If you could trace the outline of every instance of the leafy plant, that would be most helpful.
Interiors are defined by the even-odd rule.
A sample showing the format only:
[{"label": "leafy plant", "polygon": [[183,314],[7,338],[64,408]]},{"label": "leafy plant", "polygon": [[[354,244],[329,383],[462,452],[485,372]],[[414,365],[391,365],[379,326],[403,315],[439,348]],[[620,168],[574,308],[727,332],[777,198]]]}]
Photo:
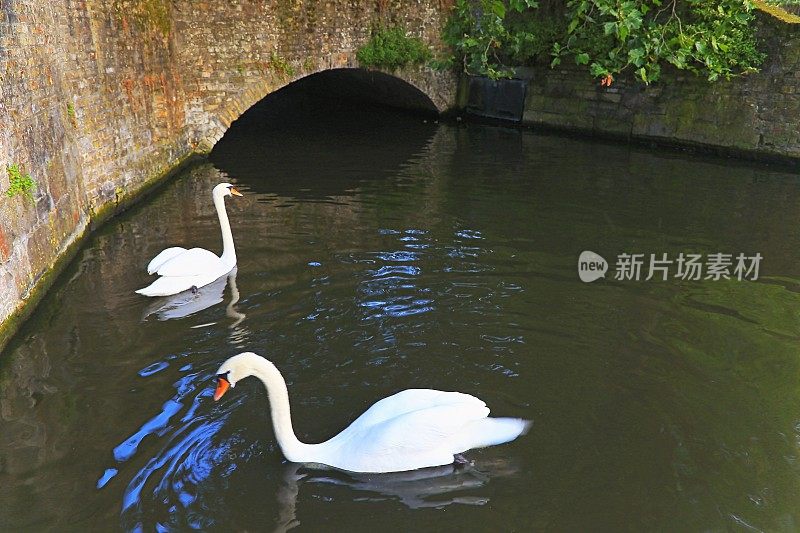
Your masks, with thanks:
[{"label": "leafy plant", "polygon": [[553,66],[558,65],[565,56],[572,56],[576,64],[587,65],[594,76],[601,78],[603,85],[610,85],[617,74],[630,69],[645,84],[659,79],[663,63],[706,76],[711,81],[757,70],[765,56],[758,49],[753,25],[754,17],[749,0],[666,0],[568,0],[567,7],[569,20],[565,38],[553,47]]},{"label": "leafy plant", "polygon": [[443,40],[453,47],[457,57],[462,63],[464,72],[473,75],[482,75],[495,79],[513,76],[512,70],[502,66],[504,57],[518,53],[528,41],[528,36],[519,31],[511,32],[507,25],[508,21],[507,17],[512,13],[520,14],[527,10],[538,7],[537,0],[456,0],[453,10],[444,28]]},{"label": "leafy plant", "polygon": [[424,63],[431,58],[431,51],[420,38],[408,36],[400,27],[375,26],[372,30],[370,38],[357,52],[357,59],[362,66],[392,69],[399,68],[407,65]]},{"label": "leafy plant", "polygon": [[35,186],[35,183],[29,174],[23,174],[20,170],[18,164],[12,164],[7,166],[7,171],[10,183],[9,189],[5,192],[7,197],[12,198],[20,194],[24,195],[32,201],[34,200],[32,192]]},{"label": "leafy plant", "polygon": [[566,21],[562,11],[558,11],[558,17],[551,13],[546,13],[541,9],[527,9],[519,13],[513,12],[508,15],[506,25],[510,37],[502,50],[508,61],[515,65],[530,65],[540,63],[550,63],[553,44],[561,39],[566,31]]}]

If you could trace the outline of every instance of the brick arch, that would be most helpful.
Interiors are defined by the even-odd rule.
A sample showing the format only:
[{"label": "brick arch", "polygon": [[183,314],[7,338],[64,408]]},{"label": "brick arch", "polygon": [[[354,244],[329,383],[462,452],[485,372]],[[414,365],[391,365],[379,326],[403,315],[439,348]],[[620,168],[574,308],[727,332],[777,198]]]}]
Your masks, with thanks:
[{"label": "brick arch", "polygon": [[[450,0],[416,0],[412,2],[388,2],[384,0],[331,0],[324,2],[304,2],[296,0],[231,0],[223,2],[184,0],[172,0],[172,21],[169,42],[183,106],[180,115],[185,118],[183,134],[194,152],[208,152],[236,118],[265,96],[299,79],[327,70],[358,68],[357,50],[369,40],[371,28],[378,24],[399,27],[426,43],[436,54],[443,53],[446,45],[441,40],[442,28],[449,14]],[[403,80],[426,94],[439,112],[455,107],[455,90],[457,86],[454,73],[435,71],[424,66],[385,73]]]},{"label": "brick arch", "polygon": [[352,58],[339,54],[323,62],[324,67],[286,75],[276,75],[256,77],[247,81],[242,89],[225,96],[215,98],[210,105],[191,114],[196,119],[192,143],[196,152],[207,153],[221,139],[232,123],[254,105],[276,91],[300,83],[313,77],[340,74],[339,87],[348,82],[353,83],[353,93],[362,95],[367,101],[381,103],[418,112],[439,115],[454,107],[456,83],[453,73],[434,71],[427,68],[415,67],[389,72],[361,69]]}]

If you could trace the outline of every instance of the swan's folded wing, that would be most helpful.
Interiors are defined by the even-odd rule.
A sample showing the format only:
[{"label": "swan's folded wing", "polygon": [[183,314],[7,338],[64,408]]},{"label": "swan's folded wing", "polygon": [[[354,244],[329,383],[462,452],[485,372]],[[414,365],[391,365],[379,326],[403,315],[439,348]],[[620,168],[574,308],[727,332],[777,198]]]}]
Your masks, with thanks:
[{"label": "swan's folded wing", "polygon": [[178,255],[188,251],[184,248],[180,247],[171,247],[165,249],[153,258],[147,266],[147,270],[148,274],[154,274],[165,263]]},{"label": "swan's folded wing", "polygon": [[353,422],[352,426],[364,428],[418,410],[444,406],[470,406],[476,409],[485,407],[485,402],[471,395],[458,392],[441,391],[430,389],[407,389],[385,398],[374,404]]},{"label": "swan's folded wing", "polygon": [[410,412],[369,427],[351,441],[347,447],[347,455],[362,463],[353,465],[353,470],[370,471],[390,471],[407,470],[452,463],[454,453],[452,449],[456,444],[450,441],[459,440],[458,436],[463,429],[471,423],[487,417],[490,411],[486,406],[466,405],[445,405]]},{"label": "swan's folded wing", "polygon": [[204,274],[219,268],[221,259],[213,253],[207,250],[199,248],[193,248],[172,258],[161,265],[156,272],[161,276],[191,276]]}]

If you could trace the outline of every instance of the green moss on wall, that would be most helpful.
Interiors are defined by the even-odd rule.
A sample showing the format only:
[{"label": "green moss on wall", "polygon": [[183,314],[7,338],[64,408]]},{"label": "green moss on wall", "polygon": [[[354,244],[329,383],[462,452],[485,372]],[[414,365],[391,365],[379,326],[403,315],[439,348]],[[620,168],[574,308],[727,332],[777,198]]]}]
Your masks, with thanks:
[{"label": "green moss on wall", "polygon": [[114,10],[121,19],[126,20],[126,17],[130,17],[137,26],[144,30],[153,30],[159,32],[164,36],[168,36],[171,30],[171,17],[170,4],[169,0],[115,0],[114,5]]}]

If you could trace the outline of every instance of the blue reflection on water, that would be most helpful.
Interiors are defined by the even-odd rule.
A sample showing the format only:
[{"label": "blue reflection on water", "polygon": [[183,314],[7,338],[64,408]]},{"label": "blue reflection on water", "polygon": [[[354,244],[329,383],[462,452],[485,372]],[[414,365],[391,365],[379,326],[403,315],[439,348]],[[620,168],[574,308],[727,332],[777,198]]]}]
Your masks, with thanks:
[{"label": "blue reflection on water", "polygon": [[421,273],[421,269],[418,267],[406,265],[387,265],[369,273],[375,278],[385,278],[393,274],[407,275],[410,276],[416,276]]},{"label": "blue reflection on water", "polygon": [[[419,293],[430,293],[429,289],[419,288],[413,280],[422,273],[422,269],[417,266],[406,264],[392,264],[382,266],[377,269],[368,271],[369,279],[361,284],[360,290],[365,299],[358,304],[363,308],[369,310],[371,318],[394,317],[401,317],[428,312],[433,309],[433,299]],[[388,261],[405,262],[416,260],[417,254],[410,252],[381,252],[375,256]]]},{"label": "blue reflection on water", "polygon": [[141,370],[137,373],[142,377],[146,377],[156,373],[168,367],[170,365],[165,361],[160,361],[147,366]]},{"label": "blue reflection on water", "polygon": [[[214,472],[214,478],[223,481],[235,470],[237,463],[231,450],[237,439],[235,435],[221,438],[217,435],[235,408],[245,399],[243,395],[220,405],[215,404],[204,413],[200,409],[201,405],[211,403],[212,391],[210,385],[213,372],[210,367],[194,371],[194,364],[185,364],[179,370],[185,374],[172,384],[176,393],[162,405],[162,409],[129,437],[113,449],[113,457],[118,464],[129,462],[136,456],[145,438],[164,438],[159,451],[147,459],[144,465],[132,475],[122,497],[122,520],[124,528],[131,531],[142,531],[151,527],[161,532],[184,528],[204,529],[213,526],[213,513],[206,511],[198,496],[203,490],[201,486]],[[118,468],[107,468],[97,482],[97,489],[103,489],[118,473]],[[146,377],[166,367],[166,360],[146,366],[139,374]],[[150,516],[159,508],[168,511],[169,518]]]},{"label": "blue reflection on water", "polygon": [[115,468],[107,468],[97,483],[97,488],[99,489],[105,486],[119,471]]},{"label": "blue reflection on water", "polygon": [[[185,397],[196,390],[199,373],[190,373],[180,378],[174,385],[177,390],[176,396],[164,403],[161,412],[149,420],[135,433],[114,449],[114,456],[117,461],[126,461],[135,453],[140,443],[146,436],[155,433],[161,436],[168,425],[170,419],[183,408]],[[192,411],[196,410],[197,398],[194,398]],[[182,368],[189,369],[192,365],[186,365]],[[201,386],[207,386],[207,382]],[[148,368],[155,366],[151,364]],[[188,420],[185,416],[183,420]]]},{"label": "blue reflection on water", "polygon": [[180,410],[182,404],[173,400],[169,400],[164,405],[160,413],[146,422],[140,429],[125,441],[116,447],[113,452],[115,459],[120,462],[127,461],[136,451],[143,438],[166,427],[169,420],[172,416]]},{"label": "blue reflection on water", "polygon": [[419,259],[419,254],[416,252],[401,250],[403,251],[385,252],[380,252],[375,256],[379,259],[385,261],[391,261],[400,262],[415,261]]},{"label": "blue reflection on water", "polygon": [[[210,446],[211,438],[223,424],[225,420],[217,420],[213,422],[200,423],[196,428],[189,425],[175,433],[172,440],[177,442],[149,461],[132,480],[126,489],[123,498],[123,513],[136,506],[140,501],[141,492],[145,484],[157,470],[167,465],[164,475],[155,489],[155,494],[166,496],[167,489],[171,488],[185,508],[195,500],[195,496],[185,491],[185,480],[196,482],[206,479],[216,459],[225,454],[227,449]],[[235,464],[230,464],[230,469],[235,468]]]},{"label": "blue reflection on water", "polygon": [[463,230],[456,231],[455,235],[460,238],[469,239],[483,239],[482,233],[478,230],[465,229]]},{"label": "blue reflection on water", "polygon": [[427,239],[428,230],[412,229],[380,229],[379,234],[386,236],[395,236],[404,249],[372,252],[363,257],[357,259],[358,263],[375,264],[376,268],[365,271],[366,279],[360,284],[359,291],[361,295],[358,305],[367,312],[365,319],[400,318],[425,313],[434,310],[435,304],[432,292],[429,288],[419,286],[419,278],[423,275],[423,270],[419,263],[426,259],[425,251],[431,244],[422,241]]}]

